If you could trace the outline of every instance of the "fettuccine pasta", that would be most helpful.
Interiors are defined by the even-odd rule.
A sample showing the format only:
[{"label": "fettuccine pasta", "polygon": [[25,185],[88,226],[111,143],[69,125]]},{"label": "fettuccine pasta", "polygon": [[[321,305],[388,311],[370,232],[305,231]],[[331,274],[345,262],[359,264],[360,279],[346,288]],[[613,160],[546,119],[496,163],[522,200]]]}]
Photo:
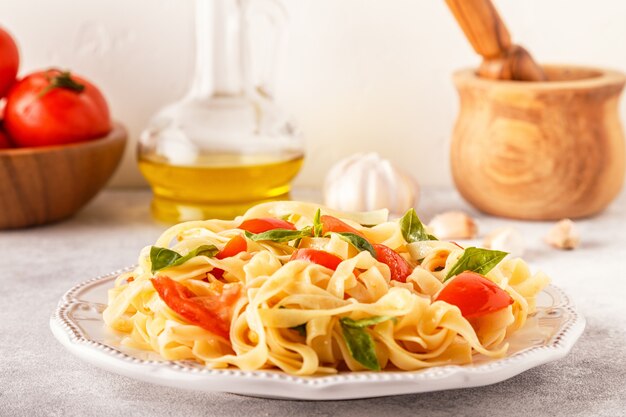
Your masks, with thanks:
[{"label": "fettuccine pasta", "polygon": [[507,354],[507,337],[521,327],[535,308],[535,297],[549,281],[543,273],[532,275],[523,260],[506,258],[504,253],[474,248],[463,248],[453,243],[436,240],[421,223],[413,210],[397,221],[387,221],[387,212],[343,213],[300,202],[261,203],[233,221],[214,220],[187,222],[169,228],[153,245],[142,250],[135,270],[118,276],[102,317],[109,327],[123,334],[123,346],[154,351],[169,360],[196,360],[211,368],[235,367],[244,370],[276,368],[293,375],[315,375],[351,371],[400,369],[408,371],[447,364],[469,364],[477,353],[494,359]]}]

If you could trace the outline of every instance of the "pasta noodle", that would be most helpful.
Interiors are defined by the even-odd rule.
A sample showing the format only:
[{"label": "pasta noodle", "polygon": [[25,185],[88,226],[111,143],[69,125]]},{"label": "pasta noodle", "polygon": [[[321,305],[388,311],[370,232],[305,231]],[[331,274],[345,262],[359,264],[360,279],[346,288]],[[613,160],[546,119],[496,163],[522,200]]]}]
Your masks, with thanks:
[{"label": "pasta noodle", "polygon": [[[387,221],[386,211],[355,214],[338,212],[322,208],[320,213],[341,219],[354,233],[315,233],[319,218],[318,205],[297,202],[278,202],[256,205],[243,216],[231,221],[211,220],[182,223],[165,231],[155,244],[141,251],[137,268],[118,277],[108,295],[108,305],[103,314],[105,324],[123,334],[122,345],[157,352],[167,360],[196,360],[211,368],[236,367],[245,370],[276,368],[293,375],[315,375],[349,371],[398,369],[408,371],[447,364],[468,364],[478,354],[493,358],[502,357],[507,351],[507,337],[522,326],[535,308],[535,297],[549,281],[543,273],[532,275],[523,260],[504,258],[483,274],[488,281],[496,285],[510,301],[496,310],[477,315],[466,314],[461,306],[441,299],[445,289],[458,278],[448,276],[468,251],[455,244],[436,240],[408,238],[403,221]],[[239,227],[246,220],[264,218],[288,220],[293,226],[293,239],[261,239],[258,234],[246,232],[245,249],[231,256],[222,256],[230,242],[244,234]],[[294,255],[306,249],[323,252],[340,261],[334,269],[312,259],[300,259]],[[395,263],[383,261],[377,248],[372,253],[369,244],[376,248],[385,245],[402,258]],[[171,257],[165,267],[155,270],[155,261],[163,254]],[[396,277],[398,262],[411,267],[403,278]],[[173,285],[168,292],[157,289],[160,278]],[[199,317],[210,311],[212,322],[203,322]],[[213,328],[225,322],[223,334]]]}]

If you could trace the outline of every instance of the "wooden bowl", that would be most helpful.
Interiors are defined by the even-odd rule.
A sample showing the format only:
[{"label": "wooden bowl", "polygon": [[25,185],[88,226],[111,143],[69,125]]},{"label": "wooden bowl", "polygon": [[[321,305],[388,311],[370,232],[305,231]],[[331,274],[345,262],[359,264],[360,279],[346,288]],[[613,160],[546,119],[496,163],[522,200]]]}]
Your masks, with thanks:
[{"label": "wooden bowl", "polygon": [[454,81],[460,96],[460,111],[453,134],[451,153],[452,172],[457,187],[466,200],[484,212],[500,216],[523,219],[546,220],[586,217],[601,211],[615,198],[622,188],[625,170],[625,153],[624,136],[618,113],[619,100],[626,78],[622,73],[603,69],[569,66],[545,66],[548,82],[495,81],[479,78],[472,69],[455,72]]},{"label": "wooden bowl", "polygon": [[93,198],[106,183],[115,170],[123,154],[127,135],[124,126],[116,123],[112,131],[104,138],[69,145],[34,148],[23,148],[0,150],[0,229],[18,228],[45,224],[66,218],[74,214]]}]

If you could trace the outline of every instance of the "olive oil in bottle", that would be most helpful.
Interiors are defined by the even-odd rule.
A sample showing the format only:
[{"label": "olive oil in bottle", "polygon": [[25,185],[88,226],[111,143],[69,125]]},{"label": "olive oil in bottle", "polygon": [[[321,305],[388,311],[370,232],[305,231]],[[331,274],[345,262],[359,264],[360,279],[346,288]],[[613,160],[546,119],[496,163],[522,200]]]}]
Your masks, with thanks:
[{"label": "olive oil in bottle", "polygon": [[[257,49],[274,51],[269,55],[277,57],[282,41],[284,20],[273,18],[284,12],[277,1],[259,2],[252,17],[244,3],[238,0],[195,0],[196,64],[188,92],[179,100],[164,107],[154,115],[140,136],[138,147],[139,168],[153,189],[152,211],[155,218],[169,223],[214,218],[228,219],[244,213],[246,209],[260,202],[288,198],[290,183],[301,167],[304,153],[304,145],[299,131],[287,114],[274,101],[274,64],[253,65]],[[267,37],[250,37],[252,20],[270,17],[273,23]]]},{"label": "olive oil in bottle", "polygon": [[190,220],[212,218],[232,218],[243,213],[246,209],[259,202],[284,199],[288,198],[291,180],[296,176],[303,162],[303,155],[299,153],[279,155],[245,155],[229,154],[201,155],[193,165],[173,165],[156,156],[141,156],[139,160],[139,168],[152,187],[154,198],[152,202],[152,212],[157,219],[170,223]]}]

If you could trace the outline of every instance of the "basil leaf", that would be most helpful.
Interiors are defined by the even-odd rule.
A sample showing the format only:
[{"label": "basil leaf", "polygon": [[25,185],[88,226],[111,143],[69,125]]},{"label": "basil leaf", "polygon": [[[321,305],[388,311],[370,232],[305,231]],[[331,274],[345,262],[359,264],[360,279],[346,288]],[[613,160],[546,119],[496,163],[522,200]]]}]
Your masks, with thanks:
[{"label": "basil leaf", "polygon": [[423,224],[420,220],[413,208],[410,208],[400,220],[399,222],[402,234],[405,240],[409,243],[420,241],[438,240],[436,237],[427,233]]},{"label": "basil leaf", "polygon": [[351,355],[355,360],[368,369],[376,371],[380,371],[381,369],[376,353],[373,339],[365,329],[358,327],[352,327],[344,323],[346,318],[342,318],[340,321],[342,328],[342,333],[348,349]]},{"label": "basil leaf", "polygon": [[170,249],[152,246],[150,251],[151,269],[151,273],[167,268],[183,264],[192,258],[201,255],[210,257],[214,257],[219,251],[214,245],[202,245],[186,254],[188,255],[182,256],[178,253]]},{"label": "basil leaf", "polygon": [[377,260],[377,254],[375,250],[371,244],[364,238],[360,236],[353,233],[347,232],[330,232],[324,236],[327,236],[331,234],[335,234],[341,237],[341,239],[351,244],[360,251],[367,251]]},{"label": "basil leaf", "polygon": [[151,272],[153,273],[170,265],[174,262],[183,257],[176,252],[169,249],[160,247],[152,246],[150,250]]},{"label": "basil leaf", "polygon": [[456,275],[457,275],[465,271],[472,271],[484,275],[486,274],[498,264],[508,253],[495,250],[491,250],[473,247],[470,247],[465,249],[463,254],[453,266],[445,277],[444,282]]},{"label": "basil leaf", "polygon": [[212,245],[202,245],[195,249],[190,252],[175,262],[175,265],[180,265],[192,258],[197,256],[201,256],[214,257],[220,251],[217,247],[211,244]]},{"label": "basil leaf", "polygon": [[315,237],[319,237],[323,235],[323,226],[321,222],[321,211],[322,210],[318,209],[314,217],[313,222],[313,236]]},{"label": "basil leaf", "polygon": [[270,230],[262,233],[255,234],[245,231],[245,236],[254,241],[264,241],[283,242],[287,242],[311,235],[312,229],[311,227],[307,227],[301,230],[277,229]]},{"label": "basil leaf", "polygon": [[393,320],[396,318],[392,316],[375,316],[359,320],[355,320],[345,317],[340,319],[342,325],[354,328],[362,328],[377,324],[389,320]]},{"label": "basil leaf", "polygon": [[306,327],[306,323],[305,323],[292,327],[289,328],[292,330],[294,330],[298,332],[301,336],[306,337],[307,335]]}]

